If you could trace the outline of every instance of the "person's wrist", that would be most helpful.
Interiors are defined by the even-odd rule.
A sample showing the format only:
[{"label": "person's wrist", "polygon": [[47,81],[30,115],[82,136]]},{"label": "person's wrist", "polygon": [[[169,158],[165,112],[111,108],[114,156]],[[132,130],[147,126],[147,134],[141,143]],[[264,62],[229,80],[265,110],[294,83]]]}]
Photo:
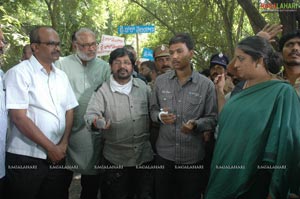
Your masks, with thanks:
[{"label": "person's wrist", "polygon": [[224,96],[224,88],[222,87],[223,88],[219,87],[216,87],[216,90],[218,94],[223,94]]}]

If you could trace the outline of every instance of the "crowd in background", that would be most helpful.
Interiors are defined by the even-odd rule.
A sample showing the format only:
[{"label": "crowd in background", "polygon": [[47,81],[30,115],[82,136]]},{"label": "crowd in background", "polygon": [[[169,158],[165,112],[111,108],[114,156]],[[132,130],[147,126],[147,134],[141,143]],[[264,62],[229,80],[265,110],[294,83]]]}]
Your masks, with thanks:
[{"label": "crowd in background", "polygon": [[[188,33],[179,33],[170,38],[169,43],[159,45],[153,52],[154,61],[137,62],[137,53],[131,45],[113,50],[110,54],[108,63],[97,56],[97,45],[95,32],[87,28],[78,29],[72,36],[72,54],[64,57],[60,56],[60,36],[52,27],[42,26],[34,28],[30,33],[30,44],[25,46],[20,62],[5,73],[1,71],[0,90],[0,198],[11,199],[33,199],[46,198],[67,199],[69,195],[69,188],[74,175],[81,174],[81,199],[197,199],[201,198],[212,199],[220,198],[233,199],[270,198],[274,199],[299,198],[300,192],[300,112],[299,108],[300,80],[300,32],[296,31],[282,36],[279,42],[280,52],[275,52],[270,42],[283,28],[279,25],[268,25],[255,36],[246,37],[237,44],[234,55],[231,60],[221,52],[211,55],[209,69],[201,72],[194,70],[192,63],[194,55],[194,40]],[[6,41],[0,30],[0,52],[2,55]]]}]

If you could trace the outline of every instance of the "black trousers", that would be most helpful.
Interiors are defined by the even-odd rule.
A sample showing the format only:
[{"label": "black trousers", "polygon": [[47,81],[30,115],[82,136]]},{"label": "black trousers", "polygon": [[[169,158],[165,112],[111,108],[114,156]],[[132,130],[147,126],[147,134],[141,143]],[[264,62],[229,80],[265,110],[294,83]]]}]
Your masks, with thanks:
[{"label": "black trousers", "polygon": [[82,173],[81,178],[81,185],[82,191],[81,189],[80,199],[97,199],[98,194],[100,187],[101,180],[100,175],[101,174],[95,175],[83,175]]},{"label": "black trousers", "polygon": [[[153,177],[152,173],[153,173],[151,169],[139,169],[135,167],[125,167],[121,169],[106,169],[104,173],[104,177],[101,189],[102,192],[101,199],[152,199],[153,183]],[[112,165],[111,163],[104,159],[105,165]],[[149,165],[148,164],[143,165]]]},{"label": "black trousers", "polygon": [[167,160],[163,158],[156,154],[156,162],[155,160],[156,165],[163,166],[165,169],[155,169],[155,195],[156,199],[200,199],[204,189],[207,179],[204,175],[203,162],[199,162],[195,164],[189,165],[180,165],[176,164],[172,161]]},{"label": "black trousers", "polygon": [[0,199],[4,198],[4,194],[5,186],[4,188],[5,184],[5,177],[1,178],[0,179]]},{"label": "black trousers", "polygon": [[71,183],[72,179],[72,172],[68,170],[64,169],[64,161],[63,161],[56,165],[53,165],[46,160],[42,159],[9,153],[6,153],[6,179],[7,185],[6,198],[13,199],[55,199],[68,199],[68,189]]}]

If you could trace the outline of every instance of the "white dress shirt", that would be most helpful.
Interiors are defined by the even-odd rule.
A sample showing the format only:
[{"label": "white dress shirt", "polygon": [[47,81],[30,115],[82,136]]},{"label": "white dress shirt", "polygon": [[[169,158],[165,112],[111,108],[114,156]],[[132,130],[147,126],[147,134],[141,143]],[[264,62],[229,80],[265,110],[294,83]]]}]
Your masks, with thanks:
[{"label": "white dress shirt", "polygon": [[[6,103],[7,109],[27,109],[27,115],[43,133],[50,140],[55,144],[59,142],[64,133],[66,120],[65,119],[66,111],[76,107],[78,104],[66,74],[52,64],[52,69],[49,75],[46,71],[33,55],[29,60],[23,61],[8,71],[5,76],[6,96]],[[15,125],[11,122],[11,132],[8,137],[7,144],[7,151],[11,153],[33,157],[44,159],[46,159],[47,155],[45,149],[35,143],[22,134]]]},{"label": "white dress shirt", "polygon": [[3,89],[3,81],[2,76],[3,78],[3,73],[1,69],[0,71],[0,179],[5,176],[5,146],[7,127],[7,111],[5,107],[5,93]]}]

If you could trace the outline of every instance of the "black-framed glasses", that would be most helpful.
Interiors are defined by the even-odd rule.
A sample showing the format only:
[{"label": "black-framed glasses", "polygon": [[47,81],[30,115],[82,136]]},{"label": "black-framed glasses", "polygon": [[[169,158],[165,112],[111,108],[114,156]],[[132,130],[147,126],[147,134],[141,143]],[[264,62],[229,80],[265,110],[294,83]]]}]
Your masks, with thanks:
[{"label": "black-framed glasses", "polygon": [[83,48],[97,47],[95,46],[97,46],[97,42],[88,43],[84,43],[82,44],[78,42],[76,42],[76,44]]},{"label": "black-framed glasses", "polygon": [[50,41],[48,42],[44,42],[38,41],[40,42],[34,42],[40,44],[44,44],[50,47],[60,47],[61,43],[59,42]]}]

